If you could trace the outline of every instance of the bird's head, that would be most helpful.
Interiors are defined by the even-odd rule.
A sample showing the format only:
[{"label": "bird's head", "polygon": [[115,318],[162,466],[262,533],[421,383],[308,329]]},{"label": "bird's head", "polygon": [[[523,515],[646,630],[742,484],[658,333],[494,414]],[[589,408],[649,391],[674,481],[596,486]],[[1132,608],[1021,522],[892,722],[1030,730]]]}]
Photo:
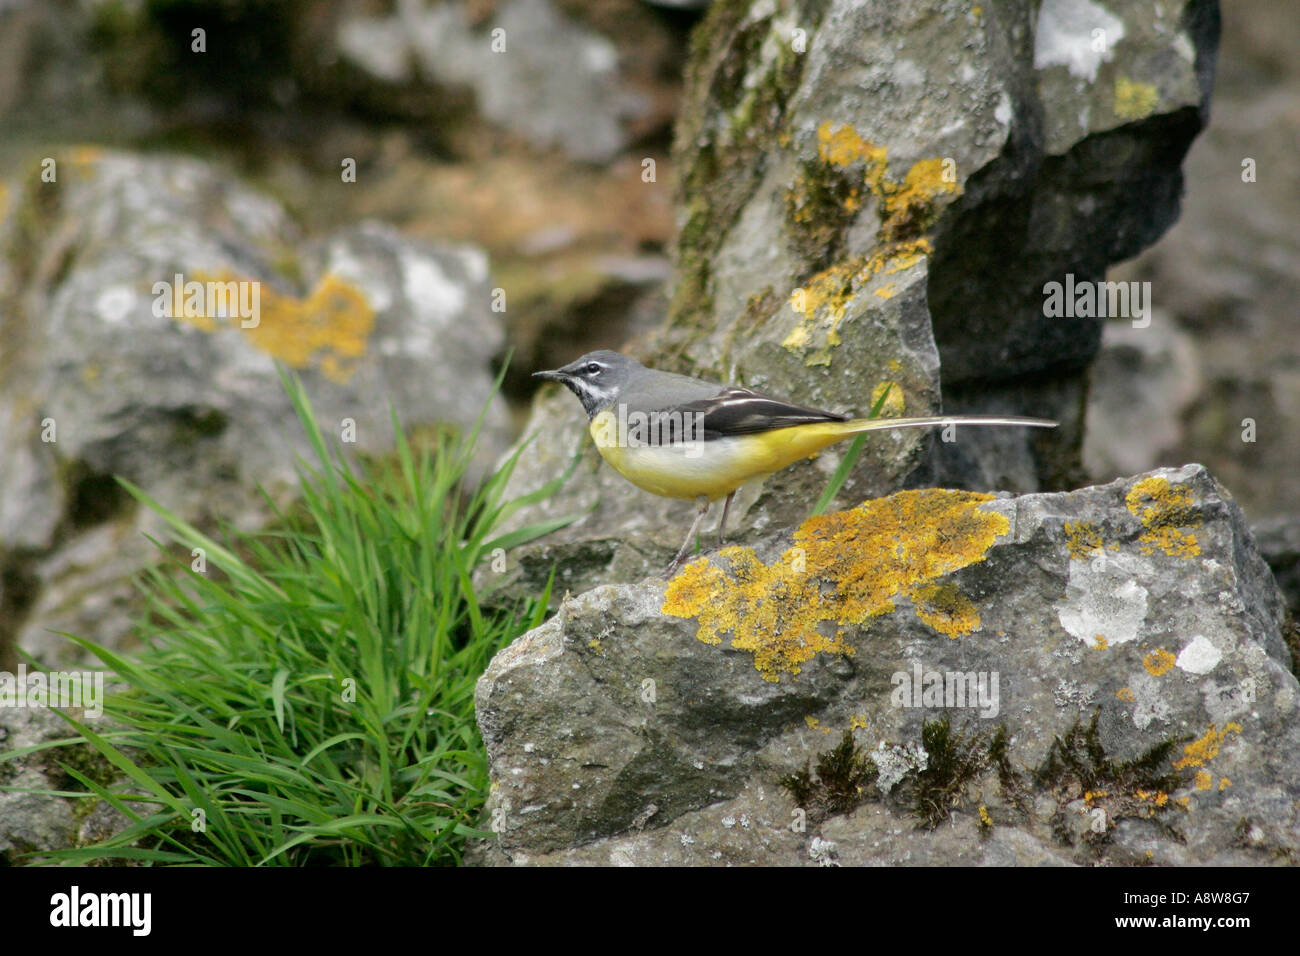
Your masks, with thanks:
[{"label": "bird's head", "polygon": [[535,372],[533,376],[561,382],[579,398],[589,418],[616,403],[623,389],[628,383],[635,372],[644,368],[639,362],[628,356],[608,350],[599,350],[587,354],[559,369]]}]

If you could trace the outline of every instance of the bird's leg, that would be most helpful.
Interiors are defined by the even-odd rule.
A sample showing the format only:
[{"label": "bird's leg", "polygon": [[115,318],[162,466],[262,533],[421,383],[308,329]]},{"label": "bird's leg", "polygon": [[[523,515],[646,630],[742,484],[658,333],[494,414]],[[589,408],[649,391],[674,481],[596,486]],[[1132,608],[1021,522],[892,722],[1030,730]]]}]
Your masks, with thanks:
[{"label": "bird's leg", "polygon": [[684,562],[694,541],[698,529],[706,514],[710,503],[707,496],[701,495],[697,500],[697,513],[686,538],[681,548],[672,562],[664,572],[664,578],[671,578]]},{"label": "bird's leg", "polygon": [[735,495],[736,491],[734,490],[727,495],[725,501],[722,516],[718,528],[718,547],[721,548],[724,543],[724,532],[730,505]]}]

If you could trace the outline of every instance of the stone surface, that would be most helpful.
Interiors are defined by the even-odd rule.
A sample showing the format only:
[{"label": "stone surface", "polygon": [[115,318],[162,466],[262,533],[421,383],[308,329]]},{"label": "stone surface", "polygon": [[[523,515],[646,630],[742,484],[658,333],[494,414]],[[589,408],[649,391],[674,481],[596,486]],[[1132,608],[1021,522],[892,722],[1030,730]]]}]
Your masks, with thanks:
[{"label": "stone surface", "polygon": [[[1300,446],[1300,338],[1296,333],[1296,303],[1300,298],[1300,180],[1289,174],[1296,151],[1295,130],[1300,118],[1300,18],[1283,5],[1223,4],[1223,46],[1208,127],[1189,150],[1185,165],[1188,188],[1179,220],[1154,247],[1114,271],[1113,279],[1149,282],[1159,310],[1145,336],[1161,343],[1176,335],[1191,344],[1196,395],[1172,423],[1177,433],[1147,447],[1145,459],[1132,459],[1127,474],[1169,461],[1201,460],[1231,489],[1253,521],[1280,520],[1300,513]],[[1106,363],[1093,370],[1088,444],[1130,430],[1135,416],[1146,417],[1150,409],[1106,405],[1108,395],[1141,393],[1157,407],[1179,406],[1185,383],[1159,373],[1159,395],[1148,364]],[[1089,477],[1104,480],[1111,475],[1093,470]],[[1143,448],[1131,441],[1130,450],[1140,455]]]},{"label": "stone surface", "polygon": [[[63,789],[58,760],[69,760],[66,750],[51,750],[0,761],[0,864],[16,865],[18,855],[35,851],[66,848],[74,845],[79,826],[72,801],[30,792]],[[0,711],[0,754],[10,754],[69,736],[70,726],[51,709],[40,707],[2,707]]]},{"label": "stone surface", "polygon": [[[445,421],[467,430],[486,407],[480,469],[505,448],[507,421],[503,403],[491,397],[491,363],[504,342],[499,316],[491,312],[487,257],[474,247],[413,242],[378,224],[363,224],[308,243],[279,205],[200,162],[81,149],[55,157],[55,182],[43,182],[36,167],[14,191],[0,227],[0,242],[12,279],[0,293],[0,446],[0,561],[7,580],[0,649],[14,641],[46,658],[63,642],[48,631],[67,630],[114,645],[128,627],[129,574],[155,553],[140,531],[157,534],[161,522],[118,487],[113,476],[125,477],[188,520],[251,527],[267,515],[257,484],[276,493],[295,480],[295,456],[310,452],[276,370],[277,361],[301,373],[324,431],[376,453],[392,444],[390,402],[408,427]],[[201,303],[193,316],[154,285],[182,282],[243,282],[258,295],[259,321],[248,328]]]},{"label": "stone surface", "polygon": [[[565,600],[555,617],[498,654],[479,683],[475,702],[491,765],[492,787],[487,814],[498,837],[477,849],[479,862],[641,864],[1260,864],[1289,861],[1300,845],[1299,690],[1281,634],[1284,606],[1237,506],[1200,465],[1187,465],[1074,492],[1013,497],[938,490],[901,492],[763,539],[692,563],[675,580],[604,586]],[[800,807],[780,780],[809,766],[824,784],[817,761],[847,733],[866,756],[866,777],[849,788],[852,811],[837,812],[807,796]],[[933,830],[916,816],[955,754],[972,759],[969,778],[944,791]],[[972,674],[971,697],[927,698],[934,675]],[[945,746],[931,723],[947,714],[952,735]],[[994,740],[1002,725],[1007,733],[1001,765]]]},{"label": "stone surface", "polygon": [[[634,38],[616,28],[619,42],[575,18],[553,0],[508,0],[485,7],[473,4],[399,0],[388,13],[359,12],[340,20],[336,39],[341,55],[377,80],[400,86],[420,78],[441,87],[468,87],[473,93],[478,115],[537,146],[557,148],[578,161],[607,162],[629,145],[636,132],[665,121],[666,94],[662,83],[645,64],[621,62],[634,40],[642,60],[653,60],[666,38],[663,27],[627,0],[605,1],[602,6],[617,6],[622,17],[635,20],[640,29]],[[581,11],[601,4],[570,4]]]},{"label": "stone surface", "polygon": [[[754,387],[780,397],[844,412],[866,413],[878,388],[891,381],[903,415],[946,411],[1041,415],[1062,422],[1056,433],[970,428],[953,444],[909,431],[871,441],[840,495],[841,504],[900,487],[934,484],[1027,491],[1077,484],[1087,367],[1099,347],[1100,318],[1047,318],[1044,306],[1046,282],[1101,280],[1108,264],[1134,254],[1161,234],[1177,213],[1183,153],[1204,122],[1217,37],[1216,7],[1210,0],[1193,0],[1157,10],[1142,3],[1053,2],[1041,18],[1027,1],[974,8],[957,3],[792,2],[716,3],[694,33],[676,145],[680,234],[668,321],[633,349],[647,365]],[[636,577],[670,555],[691,506],[651,501],[597,468],[590,450],[566,490],[544,506],[548,513],[593,513],[543,543],[517,550],[520,587],[536,588],[551,557],[577,588]],[[787,470],[741,500],[733,527],[760,530],[788,523],[818,495],[843,448]],[[542,434],[524,454],[513,487],[522,492],[553,478],[579,441],[581,417],[564,396],[541,396],[528,431]],[[1107,32],[1104,52],[1088,53],[1093,27]],[[609,564],[614,540],[629,542]]]}]

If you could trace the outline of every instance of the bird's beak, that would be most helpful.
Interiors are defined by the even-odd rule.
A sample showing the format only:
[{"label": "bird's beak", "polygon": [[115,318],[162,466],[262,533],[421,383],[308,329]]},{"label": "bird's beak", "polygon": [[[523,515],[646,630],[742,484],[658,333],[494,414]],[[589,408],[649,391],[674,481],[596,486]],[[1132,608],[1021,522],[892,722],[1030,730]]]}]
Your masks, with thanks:
[{"label": "bird's beak", "polygon": [[533,377],[538,377],[549,380],[557,381],[562,383],[566,381],[568,377],[564,372],[557,370],[546,370],[533,373]]}]

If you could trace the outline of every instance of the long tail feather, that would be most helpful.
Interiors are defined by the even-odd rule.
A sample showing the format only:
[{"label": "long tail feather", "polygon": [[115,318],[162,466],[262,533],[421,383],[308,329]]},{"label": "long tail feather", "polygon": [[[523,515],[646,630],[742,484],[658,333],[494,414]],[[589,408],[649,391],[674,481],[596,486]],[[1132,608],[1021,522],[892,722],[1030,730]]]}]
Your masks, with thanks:
[{"label": "long tail feather", "polygon": [[1039,418],[1012,416],[977,416],[956,415],[904,418],[858,419],[843,423],[843,434],[853,434],[870,431],[901,428],[958,425],[1017,425],[1035,427],[1053,428],[1058,426],[1058,422]]}]

